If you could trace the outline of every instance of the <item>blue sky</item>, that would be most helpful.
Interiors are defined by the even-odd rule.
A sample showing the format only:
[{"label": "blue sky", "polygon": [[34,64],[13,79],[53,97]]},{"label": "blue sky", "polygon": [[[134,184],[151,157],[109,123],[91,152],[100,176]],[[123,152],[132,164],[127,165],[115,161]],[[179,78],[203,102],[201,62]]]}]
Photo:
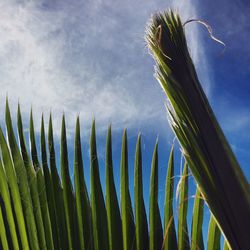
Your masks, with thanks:
[{"label": "blue sky", "polygon": [[[160,183],[159,202],[163,202],[164,193],[163,189],[168,155],[174,137],[168,125],[164,104],[166,98],[153,76],[154,71],[153,67],[154,63],[145,45],[144,34],[146,23],[151,15],[157,11],[172,7],[179,11],[184,22],[190,18],[203,19],[212,26],[214,34],[226,44],[226,50],[221,54],[223,47],[209,38],[208,33],[203,26],[193,23],[186,26],[189,48],[205,91],[223,129],[233,148],[249,181],[250,171],[249,167],[250,157],[249,149],[250,145],[250,88],[249,84],[250,74],[250,48],[249,44],[250,32],[250,2],[241,0],[194,1],[130,0],[125,1],[101,0],[66,0],[62,1],[56,0],[27,1],[15,0],[0,0],[0,76],[0,107],[3,111],[6,94],[8,95],[12,111],[16,111],[18,99],[20,101],[26,128],[31,104],[34,111],[35,125],[38,132],[42,111],[48,123],[48,115],[52,110],[56,139],[59,135],[61,115],[65,112],[69,139],[69,152],[72,152],[74,124],[76,116],[80,114],[82,130],[86,180],[89,180],[88,153],[88,140],[92,118],[95,117],[99,142],[99,152],[102,173],[104,156],[105,135],[108,125],[112,122],[114,146],[115,177],[119,179],[119,168],[121,135],[124,127],[128,128],[131,183],[133,187],[133,165],[135,144],[137,133],[141,130],[142,136],[144,171],[144,188],[147,197],[151,157],[155,140],[159,136],[159,177]],[[177,176],[179,172],[179,160],[177,160]],[[0,117],[3,121],[3,112],[1,112]],[[178,152],[175,158],[180,159]],[[178,146],[175,151],[179,152]]]}]

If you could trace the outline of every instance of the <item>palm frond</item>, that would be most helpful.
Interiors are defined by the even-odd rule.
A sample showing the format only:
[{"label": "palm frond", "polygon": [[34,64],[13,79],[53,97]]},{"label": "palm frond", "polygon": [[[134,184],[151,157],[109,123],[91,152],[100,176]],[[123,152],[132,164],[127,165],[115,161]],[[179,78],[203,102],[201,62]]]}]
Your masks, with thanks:
[{"label": "palm frond", "polygon": [[120,248],[121,248],[122,236],[122,226],[121,217],[118,200],[116,192],[113,171],[112,148],[112,140],[111,125],[108,130],[106,144],[106,198],[107,218],[108,222],[109,244],[109,248],[110,250],[114,250]]},{"label": "palm frond", "polygon": [[[7,106],[7,127],[8,141],[0,128],[0,146],[1,150],[0,169],[0,220],[3,224],[0,230],[0,246],[4,249],[33,249],[33,246],[43,249],[92,249],[162,249],[166,250],[187,249],[198,247],[202,249],[203,245],[201,225],[203,217],[203,200],[198,189],[193,209],[191,234],[187,231],[188,225],[188,199],[189,174],[187,162],[184,166],[184,171],[176,191],[180,195],[179,205],[175,207],[173,196],[175,190],[174,185],[174,151],[173,146],[170,152],[165,188],[165,204],[158,204],[158,192],[160,184],[158,180],[158,142],[155,146],[152,159],[149,193],[149,214],[147,214],[143,194],[143,165],[141,147],[141,135],[138,136],[135,152],[134,171],[134,204],[132,203],[129,185],[129,161],[127,131],[124,130],[122,141],[121,160],[121,175],[120,186],[121,203],[119,207],[116,190],[113,169],[111,127],[108,128],[106,147],[106,199],[104,200],[103,189],[100,178],[95,127],[95,121],[93,123],[90,141],[90,165],[91,169],[90,182],[90,197],[85,183],[80,132],[80,121],[78,116],[76,123],[74,157],[74,170],[70,171],[67,145],[65,116],[62,120],[60,160],[61,178],[58,173],[53,133],[52,115],[49,119],[48,130],[48,144],[50,169],[47,162],[47,151],[45,135],[44,121],[42,116],[40,137],[41,147],[41,157],[39,157],[36,145],[36,134],[34,129],[32,113],[30,117],[29,139],[31,143],[29,152],[26,145],[20,107],[19,105],[17,122],[19,145],[18,147],[11,121],[10,112]],[[208,246],[212,249],[219,244],[220,232],[216,222],[212,221],[209,228]],[[161,220],[160,210],[164,211],[164,220]],[[74,174],[74,186],[71,180],[70,175]],[[178,219],[178,229],[173,222]],[[174,213],[174,209],[178,209],[179,213]],[[32,227],[37,230],[31,233]],[[27,218],[31,212],[32,218]],[[147,216],[149,220],[149,228],[147,221]],[[31,236],[35,234],[36,238]]]},{"label": "palm frond", "polygon": [[170,124],[180,142],[186,159],[205,199],[224,233],[229,243],[233,249],[248,249],[248,234],[246,233],[250,227],[250,220],[246,220],[250,213],[250,187],[219,125],[199,82],[193,63],[188,50],[183,24],[180,19],[179,15],[171,11],[156,14],[148,25],[146,37],[149,48],[152,53],[156,63],[156,77],[168,97],[170,104],[168,108],[170,119]]},{"label": "palm frond", "polygon": [[163,232],[161,220],[159,207],[158,204],[158,142],[156,142],[153,154],[151,168],[150,186],[149,217],[149,223],[150,227],[149,234],[149,242],[150,250],[159,249],[161,249],[163,240]]},{"label": "palm frond", "polygon": [[[143,184],[147,183],[143,177],[144,168],[141,147],[141,135],[138,136],[135,153],[134,170],[134,203],[132,203],[129,185],[129,162],[127,130],[123,132],[120,168],[120,207],[115,185],[114,172],[118,169],[113,166],[111,126],[108,130],[106,145],[106,183],[102,186],[100,173],[105,171],[99,167],[95,126],[93,122],[90,140],[90,190],[88,190],[85,180],[81,141],[79,116],[76,121],[74,156],[68,154],[65,117],[63,115],[60,142],[60,161],[57,169],[56,155],[53,132],[52,115],[50,115],[48,127],[48,140],[46,144],[44,119],[42,115],[40,139],[40,156],[35,142],[39,135],[35,133],[32,111],[30,115],[29,137],[30,151],[26,145],[20,107],[18,105],[17,120],[18,140],[13,129],[8,100],[6,104],[6,119],[7,137],[0,131],[0,249],[56,249],[60,250],[77,249],[93,249],[156,250],[160,249],[169,250],[204,249],[203,233],[208,235],[206,244],[209,250],[220,250],[220,239],[224,236],[224,249],[248,249],[249,209],[249,185],[240,168],[218,124],[199,82],[187,48],[183,26],[178,15],[170,11],[154,16],[148,27],[147,40],[156,62],[156,76],[170,100],[168,111],[171,119],[170,123],[180,142],[186,159],[180,182],[175,189],[174,178],[175,167],[173,146],[170,152],[165,187],[165,200],[163,205],[158,202],[159,181],[158,174],[158,142],[155,146],[152,159],[149,192],[149,201],[145,204],[143,194]],[[197,188],[192,214],[189,199],[189,167],[197,182]],[[202,227],[205,222],[203,210],[206,203],[211,210],[208,232],[203,232]],[[180,196],[177,207],[173,198],[174,191]],[[74,157],[74,170],[70,170],[70,161]],[[104,186],[106,186],[106,193],[104,198]],[[62,175],[57,174],[59,168]],[[149,207],[149,215],[145,212]],[[164,216],[161,220],[161,211]]]},{"label": "palm frond", "polygon": [[122,221],[123,243],[123,249],[126,250],[130,250],[135,248],[136,241],[135,236],[135,232],[134,219],[131,200],[129,189],[129,185],[128,164],[128,153],[127,136],[127,132],[125,128],[123,135],[122,141],[121,160],[121,176],[120,180],[121,192],[121,213]]}]

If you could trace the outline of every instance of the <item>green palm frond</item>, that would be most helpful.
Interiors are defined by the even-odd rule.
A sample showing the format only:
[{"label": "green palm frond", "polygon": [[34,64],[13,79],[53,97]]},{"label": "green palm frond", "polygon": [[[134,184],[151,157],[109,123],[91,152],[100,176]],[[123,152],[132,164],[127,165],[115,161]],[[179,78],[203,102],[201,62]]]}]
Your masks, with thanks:
[{"label": "green palm frond", "polygon": [[193,212],[192,221],[191,241],[191,250],[195,250],[197,249],[204,250],[204,244],[202,230],[203,221],[204,205],[204,201],[201,193],[199,189],[199,187],[197,187],[195,196]]},{"label": "green palm frond", "polygon": [[114,250],[120,248],[121,248],[122,236],[122,226],[120,210],[117,196],[115,186],[113,171],[112,148],[112,144],[111,125],[108,130],[107,136],[106,147],[106,200],[107,216],[108,222],[109,244],[109,249]]},{"label": "green palm frond", "polygon": [[150,227],[149,236],[149,242],[150,250],[159,249],[161,249],[163,240],[163,232],[161,220],[159,207],[158,204],[158,143],[157,141],[153,153],[151,169],[150,186],[150,195],[149,216],[149,223]]},{"label": "green palm frond", "polygon": [[181,178],[177,189],[177,194],[179,191],[179,195],[178,220],[178,250],[189,250],[190,248],[187,219],[188,201],[189,198],[188,193],[189,185],[188,178],[189,176],[188,171],[188,167],[187,163],[185,163],[182,176]]},{"label": "green palm frond", "polygon": [[100,179],[99,170],[99,166],[97,153],[96,138],[95,125],[95,121],[93,121],[91,134],[90,141],[90,154],[91,176],[91,201],[92,219],[93,231],[94,249],[99,250],[104,250],[108,249],[108,229],[106,209]]},{"label": "green palm frond", "polygon": [[208,235],[208,240],[207,249],[210,250],[220,250],[220,243],[221,233],[219,228],[213,215],[211,215],[209,224]]},{"label": "green palm frond", "polygon": [[135,248],[136,241],[135,236],[135,232],[134,219],[131,200],[129,189],[129,185],[128,164],[128,152],[127,137],[127,133],[126,128],[123,133],[122,143],[121,156],[121,177],[120,181],[121,195],[121,213],[122,221],[123,243],[123,249],[126,250],[130,250]]},{"label": "green palm frond", "polygon": [[164,233],[163,244],[164,250],[173,249],[171,250],[176,250],[178,249],[176,232],[175,228],[175,224],[173,210],[174,185],[174,148],[173,146],[170,152],[168,167],[166,179],[165,194],[164,215]]},{"label": "green palm frond", "polygon": [[[105,166],[99,166],[95,122],[93,122],[90,139],[90,190],[87,189],[84,170],[81,142],[79,116],[76,120],[74,155],[69,155],[65,119],[63,115],[60,142],[60,160],[57,168],[53,129],[52,114],[49,118],[47,142],[43,115],[41,122],[41,131],[39,135],[35,132],[32,111],[30,115],[29,137],[30,149],[26,144],[20,106],[18,106],[17,119],[18,138],[16,138],[8,102],[6,102],[6,122],[7,136],[0,130],[0,249],[31,249],[66,250],[70,249],[99,250],[107,249],[168,250],[204,249],[205,244],[209,250],[219,250],[222,236],[224,241],[224,249],[248,249],[249,215],[249,186],[216,120],[200,85],[187,48],[183,26],[178,15],[170,11],[154,16],[148,27],[147,41],[156,61],[156,75],[171,102],[168,111],[171,119],[170,123],[180,142],[186,159],[179,183],[175,188],[174,181],[175,176],[174,147],[170,152],[165,185],[161,190],[165,190],[165,199],[164,204],[157,202],[160,184],[158,176],[158,141],[155,146],[152,158],[150,182],[148,189],[149,199],[144,202],[143,185],[148,182],[143,178],[144,165],[141,149],[141,135],[138,136],[135,152],[134,169],[134,188],[131,193],[129,186],[129,143],[126,130],[124,130],[121,146],[120,179],[120,200],[116,190],[114,172],[118,169],[113,166],[111,128],[110,126],[107,133]],[[190,205],[189,167],[196,181],[197,187],[193,208]],[[208,232],[204,232],[202,225],[205,221],[204,207],[207,203],[211,210]],[[100,174],[106,172],[106,182],[102,186]],[[174,196],[175,191],[180,198],[176,206]],[[36,142],[40,139],[40,153],[37,149]],[[74,159],[72,171],[69,166]],[[206,233],[207,243],[203,237]]]},{"label": "green palm frond", "polygon": [[136,150],[135,154],[134,173],[134,198],[135,216],[136,238],[136,249],[143,249],[147,250],[149,246],[148,227],[147,218],[144,201],[143,196],[143,188],[142,167],[142,163],[141,142],[141,136],[139,133],[137,140]]},{"label": "green palm frond", "polygon": [[[0,221],[2,225],[0,229],[0,247],[4,249],[32,249],[36,247],[40,249],[58,250],[77,249],[132,249],[143,250],[147,249],[158,250],[196,249],[195,245],[203,249],[202,231],[203,211],[203,200],[198,188],[194,204],[192,220],[187,221],[189,197],[188,189],[189,183],[188,164],[184,164],[184,171],[178,186],[174,188],[174,148],[171,149],[166,173],[165,200],[164,204],[158,204],[158,192],[160,184],[158,180],[158,143],[156,143],[152,158],[149,197],[149,203],[145,205],[143,194],[143,170],[141,146],[141,135],[138,136],[135,152],[134,171],[134,204],[131,200],[131,193],[129,187],[129,163],[127,131],[123,132],[121,156],[120,207],[118,200],[113,171],[111,127],[108,128],[106,147],[106,194],[104,199],[104,188],[101,184],[101,180],[97,152],[97,145],[95,127],[95,122],[93,122],[90,141],[90,191],[87,190],[84,174],[84,167],[82,154],[79,116],[76,120],[74,158],[74,170],[70,171],[70,164],[67,147],[66,128],[65,116],[62,120],[60,160],[61,177],[58,173],[53,133],[52,115],[50,115],[48,126],[48,143],[46,143],[44,121],[42,115],[40,140],[41,144],[41,151],[39,155],[36,145],[36,134],[34,129],[32,113],[30,117],[30,129],[29,133],[30,145],[30,151],[27,147],[24,134],[20,106],[17,113],[18,117],[17,122],[19,146],[17,145],[8,105],[6,105],[7,141],[0,128]],[[208,246],[218,246],[221,232],[214,219],[209,226]],[[180,196],[179,202],[176,208],[173,197],[175,190]],[[193,226],[190,234],[187,229],[190,222]],[[49,166],[47,160],[47,146],[49,153]],[[160,211],[164,212],[164,219],[161,218]],[[149,214],[145,213],[148,206]],[[174,224],[178,220],[178,227]],[[71,180],[72,173],[75,178]]]},{"label": "green palm frond", "polygon": [[203,195],[211,210],[223,231],[229,243],[233,249],[246,249],[249,247],[247,230],[249,232],[250,224],[250,220],[245,221],[250,214],[250,187],[222,131],[218,123],[199,82],[193,63],[188,50],[183,24],[178,15],[171,11],[167,11],[154,16],[148,26],[147,30],[146,39],[150,50],[156,62],[156,77],[171,103],[168,107],[168,111],[170,118],[170,124],[178,139],[182,147],[184,155],[198,184]]},{"label": "green palm frond", "polygon": [[81,143],[80,132],[80,122],[78,116],[76,124],[75,141],[75,147],[74,170],[74,180],[75,188],[76,204],[77,222],[79,238],[79,242],[80,248],[84,250],[87,249],[91,249],[93,244],[92,239],[93,241],[92,231],[91,212],[90,203],[88,194],[84,178],[83,162],[82,155]]},{"label": "green palm frond", "polygon": [[[16,197],[15,203],[17,202],[19,216],[17,216],[17,220],[18,220],[22,229],[21,235],[22,239],[22,244],[24,248],[39,249],[37,230],[35,218],[35,214],[33,210],[33,206],[37,205],[38,201],[37,199],[36,180],[35,181],[36,175],[35,171],[33,168],[28,162],[24,163],[24,159],[23,159],[14,134],[8,102],[6,102],[6,125],[7,129],[9,149],[6,140],[2,137],[2,143],[1,147],[4,152],[2,155],[4,161],[6,161],[5,165],[10,165],[10,169],[15,169],[15,172],[12,171],[12,175],[15,175],[14,179],[11,186]],[[24,222],[27,226],[27,230],[24,231]],[[23,209],[23,215],[20,213]],[[28,244],[27,238],[30,240]],[[33,204],[32,201],[32,197],[33,195]],[[22,208],[20,207],[22,204]]]}]

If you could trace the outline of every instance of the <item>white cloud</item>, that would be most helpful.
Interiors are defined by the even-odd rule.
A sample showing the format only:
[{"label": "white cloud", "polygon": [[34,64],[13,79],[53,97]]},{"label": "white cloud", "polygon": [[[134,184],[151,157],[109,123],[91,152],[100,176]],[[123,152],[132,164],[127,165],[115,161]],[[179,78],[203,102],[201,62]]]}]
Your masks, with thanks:
[{"label": "white cloud", "polygon": [[[189,51],[196,67],[197,72],[202,85],[207,96],[211,99],[212,85],[212,77],[209,73],[209,63],[208,63],[200,33],[204,31],[204,27],[197,23],[191,22],[185,26],[186,35],[188,44]],[[181,16],[182,22],[192,19],[200,19],[199,14],[195,5],[191,0],[182,0],[176,1],[172,0],[173,6],[177,9]]]},{"label": "white cloud", "polygon": [[[84,127],[89,128],[93,117],[96,117],[98,128],[101,131],[106,128],[111,121],[115,130],[127,126],[132,128],[152,125],[158,129],[166,123],[165,112],[163,105],[164,96],[152,77],[153,73],[152,60],[146,53],[145,44],[143,40],[145,23],[149,16],[157,10],[167,7],[165,3],[148,1],[129,1],[121,5],[114,1],[98,1],[90,2],[77,0],[69,2],[43,1],[39,2],[27,1],[10,1],[0,0],[1,15],[0,20],[0,70],[1,78],[0,87],[1,91],[0,102],[0,107],[3,111],[5,95],[8,93],[12,110],[16,109],[17,100],[20,101],[24,117],[26,121],[32,104],[38,128],[39,124],[38,119],[43,111],[46,119],[51,109],[52,110],[55,123],[55,132],[59,135],[62,112],[66,113],[68,129],[73,132],[76,115],[80,114]],[[194,60],[205,67],[206,61],[199,62],[199,58],[203,50],[199,43],[199,37],[197,27],[187,28],[190,35],[189,44]],[[196,14],[192,6],[180,1],[180,10],[185,19]]]},{"label": "white cloud", "polygon": [[[239,138],[243,135],[242,132],[245,131],[249,131],[250,127],[250,113],[249,109],[238,105],[233,105],[227,101],[220,101],[220,106],[218,109],[218,117],[221,123],[221,125],[224,130],[227,134],[232,136],[236,134]],[[244,139],[248,138],[248,133],[244,132]]]}]

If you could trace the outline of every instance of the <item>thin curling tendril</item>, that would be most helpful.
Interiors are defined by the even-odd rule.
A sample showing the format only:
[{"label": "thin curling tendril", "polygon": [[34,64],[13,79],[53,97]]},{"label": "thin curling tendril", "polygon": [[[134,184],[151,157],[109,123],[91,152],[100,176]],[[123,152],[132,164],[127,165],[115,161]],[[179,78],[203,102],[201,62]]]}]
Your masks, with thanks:
[{"label": "thin curling tendril", "polygon": [[210,25],[204,21],[199,19],[190,19],[186,21],[183,25],[184,28],[188,23],[194,22],[204,25],[207,30],[211,39],[220,44],[224,46],[224,48],[222,52],[220,53],[222,54],[224,53],[226,46],[226,44],[224,42],[217,38],[213,35],[213,31]]}]

